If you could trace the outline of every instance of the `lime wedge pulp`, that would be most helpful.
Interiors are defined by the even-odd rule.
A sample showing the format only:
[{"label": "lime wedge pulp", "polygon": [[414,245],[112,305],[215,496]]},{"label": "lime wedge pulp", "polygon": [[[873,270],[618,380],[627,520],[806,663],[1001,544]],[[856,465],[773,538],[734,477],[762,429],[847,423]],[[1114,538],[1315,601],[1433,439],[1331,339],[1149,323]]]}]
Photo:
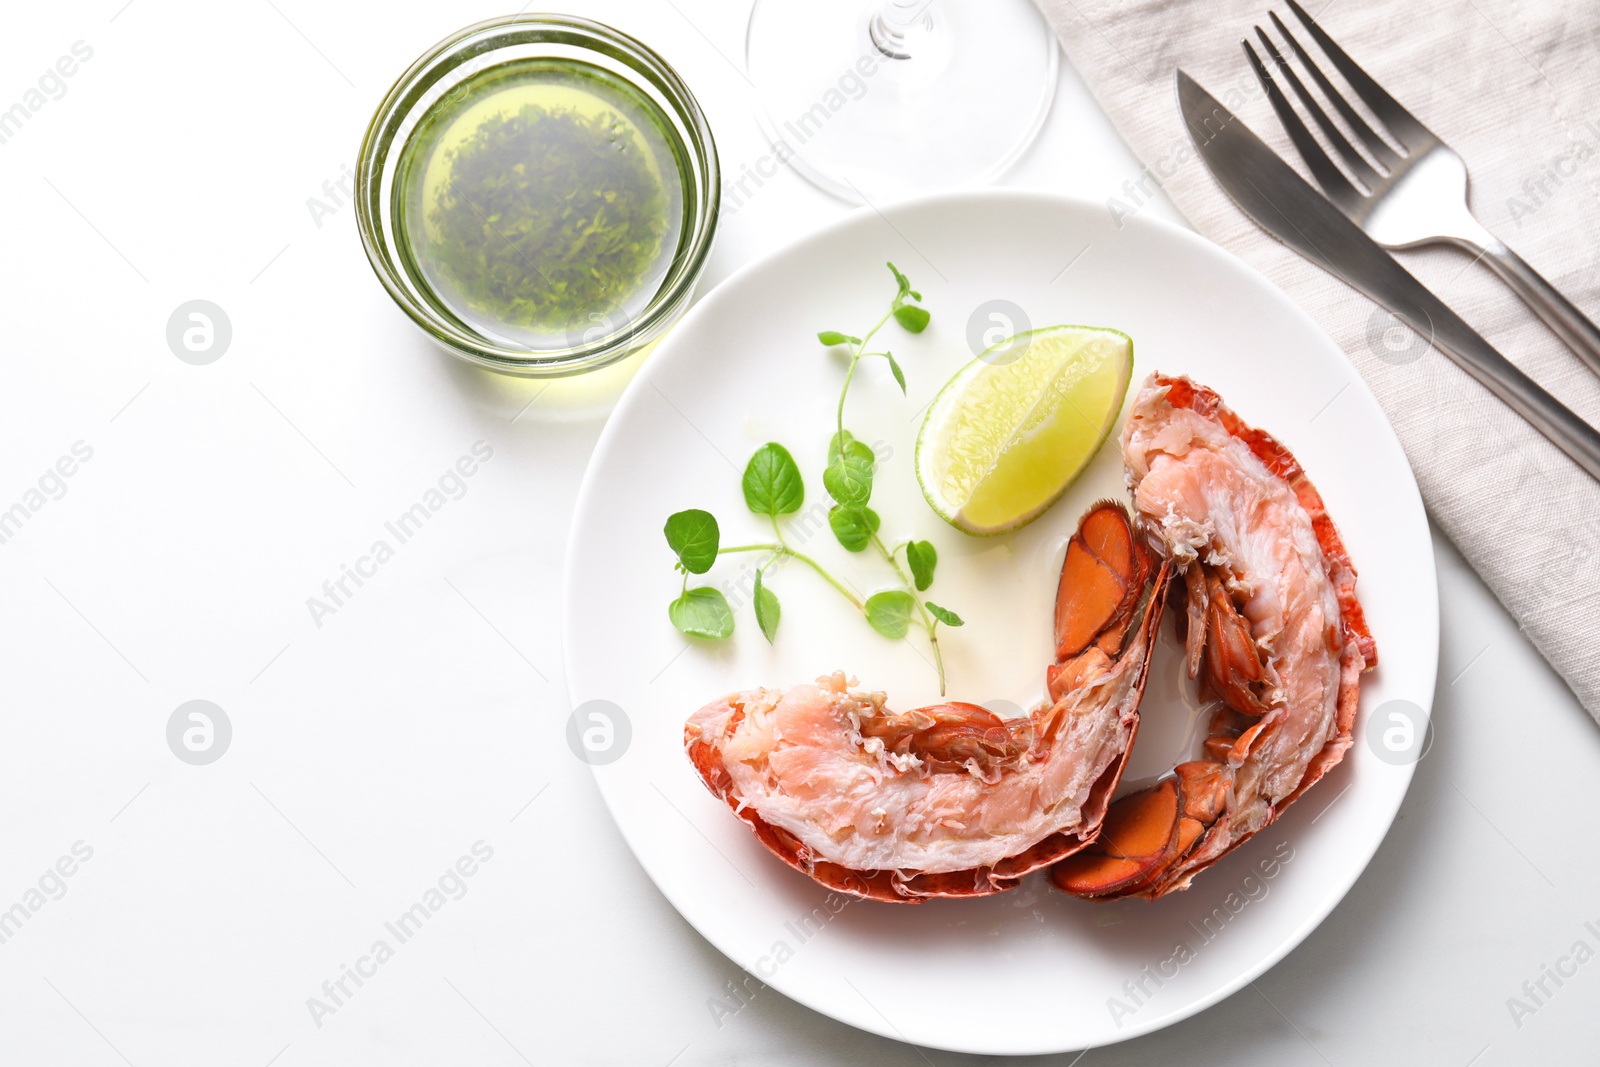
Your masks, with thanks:
[{"label": "lime wedge pulp", "polygon": [[990,348],[951,378],[930,406],[917,439],[915,460],[919,482],[930,507],[949,523],[970,534],[989,535],[1015,530],[1036,518],[1053,504],[1095,455],[1113,429],[1131,378],[1134,348],[1129,336],[1111,329],[1063,325],[1018,334]]}]

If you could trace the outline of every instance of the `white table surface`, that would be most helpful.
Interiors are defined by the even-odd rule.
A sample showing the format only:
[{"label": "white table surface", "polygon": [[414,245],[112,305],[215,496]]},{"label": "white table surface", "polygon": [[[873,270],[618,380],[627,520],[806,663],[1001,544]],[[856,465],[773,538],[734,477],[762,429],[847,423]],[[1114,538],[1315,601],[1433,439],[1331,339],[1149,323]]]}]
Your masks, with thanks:
[{"label": "white table surface", "polygon": [[[721,1020],[707,1006],[744,974],[685,925],[644,876],[605,813],[586,767],[567,750],[558,627],[560,562],[581,471],[626,371],[547,386],[473,371],[430,347],[392,305],[367,269],[348,204],[317,220],[306,203],[349,167],[378,96],[419,51],[457,26],[501,12],[494,4],[100,1],[10,9],[0,43],[2,109],[82,40],[92,53],[0,148],[6,338],[0,399],[0,510],[22,501],[63,455],[93,450],[0,547],[5,744],[0,750],[0,907],[39,905],[0,945],[0,1063],[81,1065],[650,1064],[977,1063],[856,1032],[767,991]],[[1443,640],[1434,744],[1384,846],[1344,903],[1293,955],[1225,1003],[1154,1036],[1041,1064],[1591,1063],[1600,990],[1600,862],[1590,825],[1600,732],[1451,547],[1439,540]],[[644,37],[680,69],[708,111],[728,174],[764,153],[738,69],[746,3],[579,0],[573,9]],[[1069,68],[1044,135],[1007,181],[1105,199],[1138,174],[1137,165]],[[783,171],[723,223],[703,286],[847,209]],[[306,605],[479,440],[494,448],[465,490],[318,627]],[[493,851],[451,900],[330,1014],[314,1019],[308,1004],[477,843]],[[165,343],[168,315],[195,297],[216,302],[233,324],[230,348],[210,366],[181,363]],[[165,739],[173,709],[195,698],[223,707],[234,733],[224,757],[201,767],[179,761]]]}]

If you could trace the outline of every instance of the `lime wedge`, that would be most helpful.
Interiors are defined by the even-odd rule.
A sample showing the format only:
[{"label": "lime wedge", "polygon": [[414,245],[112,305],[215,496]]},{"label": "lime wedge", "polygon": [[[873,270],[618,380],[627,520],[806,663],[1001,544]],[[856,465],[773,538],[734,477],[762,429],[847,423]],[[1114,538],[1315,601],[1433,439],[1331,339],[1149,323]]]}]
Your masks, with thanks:
[{"label": "lime wedge", "polygon": [[1018,334],[990,348],[954,376],[934,400],[919,432],[915,455],[918,480],[930,507],[945,520],[968,534],[991,535],[1016,529],[1034,520],[1053,504],[1096,454],[1115,425],[1131,377],[1134,347],[1129,336],[1111,329],[1063,325]]}]

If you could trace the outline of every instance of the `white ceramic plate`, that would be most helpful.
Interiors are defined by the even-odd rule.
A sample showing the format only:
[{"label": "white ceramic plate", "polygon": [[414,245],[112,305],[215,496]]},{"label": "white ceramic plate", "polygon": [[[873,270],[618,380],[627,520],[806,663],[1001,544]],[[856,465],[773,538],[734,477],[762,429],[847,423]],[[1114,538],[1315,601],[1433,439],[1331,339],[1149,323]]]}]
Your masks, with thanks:
[{"label": "white ceramic plate", "polygon": [[[1229,995],[1293,949],[1343,897],[1383,838],[1411,779],[1412,765],[1384,760],[1367,736],[1376,707],[1404,699],[1425,717],[1435,682],[1438,622],[1434,563],[1423,509],[1406,459],[1376,401],[1337,347],[1279,291],[1226,252],[1181,229],[1136,218],[1114,225],[1103,206],[1039,193],[993,190],[864,210],[738,273],[704,298],[667,337],[631,384],[601,437],[580,494],[567,560],[564,629],[567,678],[576,716],[590,700],[613,701],[629,720],[595,777],[636,857],[674,906],[715,946],[762,981],[818,1011],[869,1031],[931,1047],[992,1054],[1050,1053],[1109,1043],[1169,1025]],[[1010,301],[1035,327],[1066,322],[1115,326],[1135,339],[1135,385],[1153,370],[1185,373],[1215,388],[1246,419],[1281,437],[1306,467],[1346,538],[1382,663],[1364,681],[1357,741],[1345,760],[1276,824],[1197,879],[1193,888],[1160,901],[1090,905],[1055,892],[1036,874],[1013,893],[903,907],[834,897],[774,859],[700,782],[682,752],[682,722],[703,704],[734,689],[795,684],[843,668],[902,710],[935,700],[938,689],[921,645],[880,638],[810,571],[791,565],[770,577],[784,609],[775,647],[762,640],[747,599],[752,556],[725,556],[707,578],[729,590],[738,626],[728,642],[687,641],[669,625],[666,607],[679,588],[661,526],[671,511],[701,506],[719,517],[725,545],[771,537],[742,503],[739,475],[751,451],[770,439],[787,445],[806,475],[806,506],[789,521],[790,536],[866,591],[888,586],[880,562],[846,553],[829,534],[820,475],[844,365],[814,339],[821,328],[859,334],[880,316],[895,288],[883,261],[894,260],[923,294],[933,325],[914,338],[891,323],[881,335],[906,371],[910,396],[903,399],[881,360],[862,365],[845,424],[877,447],[882,461],[873,500],[892,539],[930,538],[941,560],[930,595],[968,621],[943,639],[952,698],[1027,708],[1043,696],[1053,598],[1064,546],[1081,512],[1099,496],[1126,498],[1116,446],[1107,447],[1054,509],[1017,535],[973,540],[944,525],[922,502],[911,461],[921,410],[994,326],[992,300]],[[1170,629],[1164,626],[1127,782],[1160,773],[1180,758],[1196,724]]]}]

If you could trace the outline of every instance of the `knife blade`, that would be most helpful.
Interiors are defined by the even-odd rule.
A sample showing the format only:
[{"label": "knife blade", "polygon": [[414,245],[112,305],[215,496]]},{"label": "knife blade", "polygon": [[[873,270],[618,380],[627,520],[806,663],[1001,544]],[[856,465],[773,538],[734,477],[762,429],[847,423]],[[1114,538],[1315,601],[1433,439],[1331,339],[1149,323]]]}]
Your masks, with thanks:
[{"label": "knife blade", "polygon": [[1314,263],[1386,308],[1532,425],[1592,477],[1600,482],[1600,434],[1503,356],[1371,238],[1288,165],[1231,112],[1183,70],[1175,72],[1180,109],[1199,154],[1230,198],[1258,225]]}]

